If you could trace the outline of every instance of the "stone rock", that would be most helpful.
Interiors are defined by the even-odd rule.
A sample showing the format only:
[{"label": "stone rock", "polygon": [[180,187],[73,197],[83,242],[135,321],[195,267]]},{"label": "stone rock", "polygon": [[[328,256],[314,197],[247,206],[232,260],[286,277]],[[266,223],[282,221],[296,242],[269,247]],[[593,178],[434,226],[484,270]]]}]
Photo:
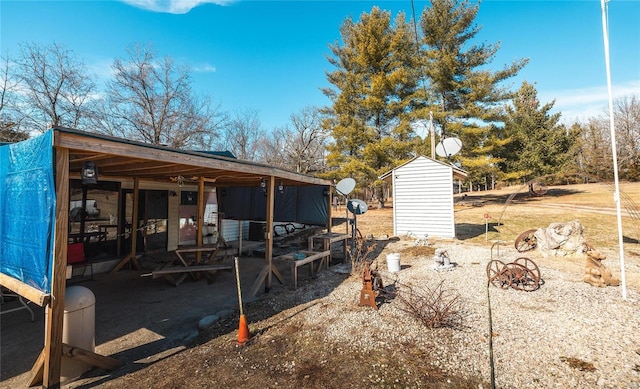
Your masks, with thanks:
[{"label": "stone rock", "polygon": [[220,320],[220,317],[216,315],[210,315],[201,319],[198,324],[198,330],[201,331],[211,328],[211,326],[219,320]]},{"label": "stone rock", "polygon": [[534,233],[537,243],[537,249],[544,257],[555,256],[571,256],[583,253],[586,242],[584,236],[584,227],[577,221],[572,221],[567,223],[552,223],[546,228],[540,228]]}]

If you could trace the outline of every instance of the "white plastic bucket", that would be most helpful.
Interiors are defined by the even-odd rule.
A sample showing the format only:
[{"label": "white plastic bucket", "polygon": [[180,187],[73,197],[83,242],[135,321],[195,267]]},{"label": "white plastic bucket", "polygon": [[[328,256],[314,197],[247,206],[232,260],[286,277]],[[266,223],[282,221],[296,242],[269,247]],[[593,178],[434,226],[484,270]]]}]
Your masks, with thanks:
[{"label": "white plastic bucket", "polygon": [[398,253],[390,253],[392,254],[387,254],[386,258],[389,272],[396,272],[400,271],[401,267],[400,266],[400,254]]},{"label": "white plastic bucket", "polygon": [[[83,286],[68,286],[65,292],[65,300],[63,316],[63,325],[62,342],[71,346],[86,350],[91,352],[95,352],[95,296],[91,290]],[[65,384],[78,378],[84,373],[92,368],[91,365],[76,358],[67,357],[63,355],[61,362],[60,380],[61,384]],[[45,318],[45,328],[47,320]]]}]

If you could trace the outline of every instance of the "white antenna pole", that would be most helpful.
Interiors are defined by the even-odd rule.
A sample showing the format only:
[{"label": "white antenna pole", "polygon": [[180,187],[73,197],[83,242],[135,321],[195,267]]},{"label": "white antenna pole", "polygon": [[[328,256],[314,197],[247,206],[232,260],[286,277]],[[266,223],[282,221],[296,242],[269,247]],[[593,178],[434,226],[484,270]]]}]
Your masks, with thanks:
[{"label": "white antenna pole", "polygon": [[433,113],[431,112],[429,113],[430,119],[430,126],[431,146],[431,158],[435,160],[435,133],[433,123]]},{"label": "white antenna pole", "polygon": [[617,154],[614,119],[613,102],[610,70],[609,49],[609,43],[606,4],[607,0],[601,0],[602,17],[604,41],[605,60],[606,66],[608,94],[609,100],[609,115],[614,175],[615,190],[614,193],[614,201],[616,205],[619,248],[621,279],[622,297],[626,301],[626,285],[623,236],[622,227],[620,200],[619,181],[618,177]]}]

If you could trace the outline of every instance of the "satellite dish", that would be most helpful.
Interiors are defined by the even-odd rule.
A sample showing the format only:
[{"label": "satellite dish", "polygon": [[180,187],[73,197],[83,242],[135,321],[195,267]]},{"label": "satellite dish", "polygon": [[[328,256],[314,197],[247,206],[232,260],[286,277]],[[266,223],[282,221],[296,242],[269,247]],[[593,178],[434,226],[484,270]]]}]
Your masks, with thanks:
[{"label": "satellite dish", "polygon": [[358,199],[352,199],[347,202],[347,209],[355,215],[357,215],[364,214],[368,209],[367,203],[362,200]]},{"label": "satellite dish", "polygon": [[353,191],[356,185],[355,179],[351,178],[345,178],[336,184],[336,191],[340,194],[344,196],[346,196]]},{"label": "satellite dish", "polygon": [[438,156],[443,157],[449,158],[456,154],[460,151],[462,146],[462,142],[458,138],[452,137],[450,138],[446,138],[440,141],[437,145],[435,151]]}]

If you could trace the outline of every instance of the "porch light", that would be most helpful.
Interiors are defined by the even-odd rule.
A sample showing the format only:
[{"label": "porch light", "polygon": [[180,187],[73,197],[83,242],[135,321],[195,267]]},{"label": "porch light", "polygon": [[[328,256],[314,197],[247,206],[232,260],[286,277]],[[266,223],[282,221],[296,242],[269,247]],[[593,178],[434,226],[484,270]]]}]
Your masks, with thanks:
[{"label": "porch light", "polygon": [[97,184],[98,172],[97,167],[93,161],[85,161],[82,166],[81,173],[82,185],[88,185]]},{"label": "porch light", "polygon": [[263,177],[262,179],[261,177],[260,182],[260,186],[263,192],[266,194],[266,182]]},{"label": "porch light", "polygon": [[284,187],[282,182],[281,180],[278,186],[278,191],[282,194],[284,191]]}]

